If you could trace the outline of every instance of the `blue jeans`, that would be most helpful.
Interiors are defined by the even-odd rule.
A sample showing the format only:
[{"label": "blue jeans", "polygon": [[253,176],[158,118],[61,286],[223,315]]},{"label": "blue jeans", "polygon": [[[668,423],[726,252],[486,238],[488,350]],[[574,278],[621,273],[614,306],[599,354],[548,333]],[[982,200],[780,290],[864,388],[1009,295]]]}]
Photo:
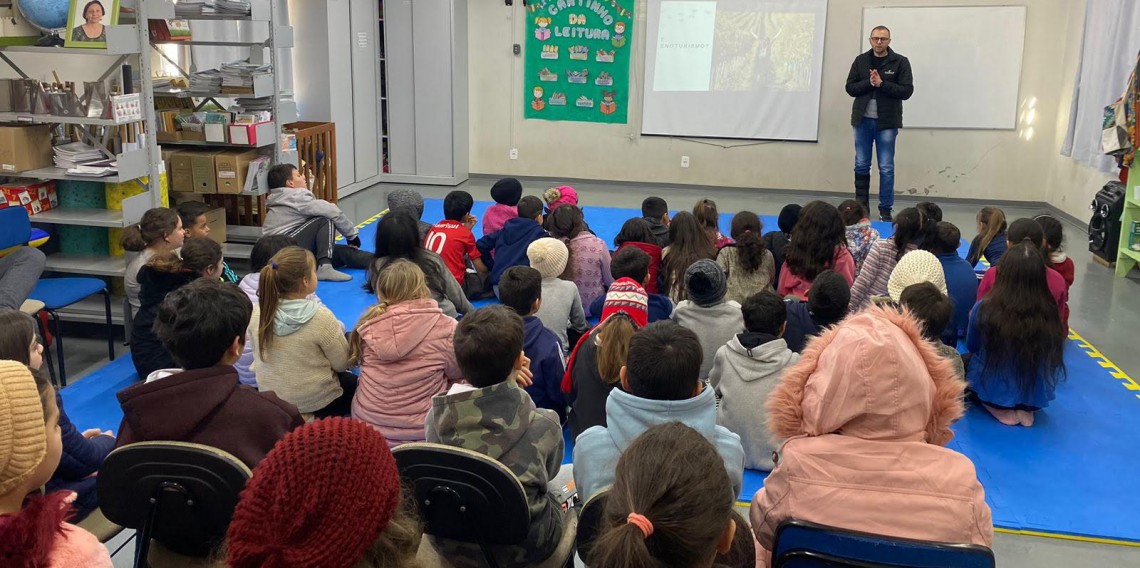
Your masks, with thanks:
[{"label": "blue jeans", "polygon": [[889,210],[893,207],[894,199],[894,161],[895,145],[898,129],[891,129],[879,130],[877,126],[877,119],[864,117],[859,126],[853,126],[855,145],[855,175],[869,175],[872,161],[872,144],[876,151],[880,181],[879,186],[879,210]]}]

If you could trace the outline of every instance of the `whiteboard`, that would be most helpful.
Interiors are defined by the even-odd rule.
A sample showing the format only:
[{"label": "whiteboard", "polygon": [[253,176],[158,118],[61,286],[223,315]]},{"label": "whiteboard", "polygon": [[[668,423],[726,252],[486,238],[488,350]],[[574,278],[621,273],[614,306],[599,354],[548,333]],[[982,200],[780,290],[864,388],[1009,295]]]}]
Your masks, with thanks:
[{"label": "whiteboard", "polygon": [[1019,87],[1024,46],[1026,6],[978,6],[974,7],[893,7],[863,8],[862,52],[870,49],[867,40],[873,27],[883,25],[891,30],[891,49],[910,59],[915,87],[913,96],[903,103],[903,125],[912,128],[1010,129],[1016,128]]}]

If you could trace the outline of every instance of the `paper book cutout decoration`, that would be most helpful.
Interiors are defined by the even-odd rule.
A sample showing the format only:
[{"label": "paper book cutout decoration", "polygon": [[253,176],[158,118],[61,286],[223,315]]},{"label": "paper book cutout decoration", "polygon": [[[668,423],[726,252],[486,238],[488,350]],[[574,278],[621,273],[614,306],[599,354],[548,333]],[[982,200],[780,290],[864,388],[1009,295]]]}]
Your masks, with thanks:
[{"label": "paper book cutout decoration", "polygon": [[539,80],[545,82],[554,82],[558,81],[558,74],[553,72],[548,68],[543,68],[539,73]]},{"label": "paper book cutout decoration", "polygon": [[595,52],[595,59],[597,62],[608,63],[613,63],[615,59],[616,50],[611,50],[607,51],[603,49],[600,49]]},{"label": "paper book cutout decoration", "polygon": [[559,92],[554,92],[551,96],[548,103],[552,106],[566,106],[567,102],[565,93]]},{"label": "paper book cutout decoration", "polygon": [[626,22],[619,21],[614,24],[614,33],[611,40],[613,46],[618,48],[625,47],[627,39],[624,34],[626,30]]},{"label": "paper book cutout decoration", "polygon": [[615,113],[617,109],[617,105],[615,101],[616,91],[602,91],[602,100],[598,108],[603,115],[611,115]]},{"label": "paper book cutout decoration", "polygon": [[550,17],[535,17],[535,23],[537,27],[535,30],[535,37],[540,41],[545,41],[551,38],[551,32],[548,28],[552,20]]},{"label": "paper book cutout decoration", "polygon": [[583,69],[579,71],[569,70],[566,72],[567,76],[567,81],[572,84],[584,84],[588,81],[589,71],[588,69]]},{"label": "paper book cutout decoration", "polygon": [[593,99],[587,97],[584,95],[579,97],[576,101],[576,106],[580,108],[594,108],[594,103]]},{"label": "paper book cutout decoration", "polygon": [[612,76],[609,72],[603,71],[595,78],[595,85],[602,86],[613,86],[613,80]]},{"label": "paper book cutout decoration", "polygon": [[581,45],[576,45],[569,48],[569,58],[572,60],[580,60],[584,61],[589,59],[589,48]]},{"label": "paper book cutout decoration", "polygon": [[557,45],[548,44],[542,46],[541,58],[546,59],[557,60],[559,57],[559,46]]},{"label": "paper book cutout decoration", "polygon": [[543,100],[544,91],[542,87],[536,86],[533,90],[533,99],[531,103],[531,108],[540,113],[545,107],[545,103]]}]

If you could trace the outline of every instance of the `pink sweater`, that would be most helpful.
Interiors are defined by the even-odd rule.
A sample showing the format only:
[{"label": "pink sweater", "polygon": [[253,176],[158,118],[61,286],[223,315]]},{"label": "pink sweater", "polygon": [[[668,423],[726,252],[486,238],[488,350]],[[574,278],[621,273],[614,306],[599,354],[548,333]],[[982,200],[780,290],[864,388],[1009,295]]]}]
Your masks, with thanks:
[{"label": "pink sweater", "polygon": [[517,217],[517,207],[496,203],[488,208],[484,214],[482,222],[482,235],[484,236],[499,231],[509,219]]},{"label": "pink sweater", "polygon": [[458,321],[445,315],[433,299],[422,299],[397,304],[358,328],[362,339],[363,351],[358,388],[352,403],[352,417],[369,423],[384,435],[392,447],[407,442],[425,440],[425,420],[433,396],[445,393],[451,385],[462,380],[454,355],[453,336]]},{"label": "pink sweater", "polygon": [[[794,295],[805,301],[813,282],[785,267],[781,272],[777,292],[782,297]],[[835,248],[835,255],[827,267],[837,272],[845,278],[850,286],[854,281],[855,264],[853,258],[846,246],[840,246]]]},{"label": "pink sweater", "polygon": [[613,283],[613,279],[610,269],[611,258],[606,244],[599,237],[584,231],[567,243],[570,253],[570,259],[573,269],[573,280],[577,287],[582,301],[582,305],[588,308],[599,297],[604,296],[609,285]]}]

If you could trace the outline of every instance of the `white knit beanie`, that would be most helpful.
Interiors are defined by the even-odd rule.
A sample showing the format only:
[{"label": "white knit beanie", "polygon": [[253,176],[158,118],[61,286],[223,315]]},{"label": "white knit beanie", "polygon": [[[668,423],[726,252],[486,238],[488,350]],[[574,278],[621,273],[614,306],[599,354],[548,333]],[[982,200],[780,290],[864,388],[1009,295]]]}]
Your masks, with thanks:
[{"label": "white knit beanie", "polygon": [[905,254],[898,262],[891,274],[888,283],[888,294],[895,303],[899,302],[902,292],[910,285],[926,282],[934,284],[943,295],[947,295],[946,279],[942,265],[935,255],[925,250],[915,250]]},{"label": "white knit beanie", "polygon": [[531,267],[537,270],[543,278],[558,277],[564,272],[568,261],[569,253],[567,246],[559,239],[548,237],[535,240],[527,247],[527,254]]},{"label": "white knit beanie", "polygon": [[35,380],[26,366],[14,361],[0,361],[0,495],[6,494],[17,488],[31,476],[44,458],[46,453],[46,429],[43,406]]}]

